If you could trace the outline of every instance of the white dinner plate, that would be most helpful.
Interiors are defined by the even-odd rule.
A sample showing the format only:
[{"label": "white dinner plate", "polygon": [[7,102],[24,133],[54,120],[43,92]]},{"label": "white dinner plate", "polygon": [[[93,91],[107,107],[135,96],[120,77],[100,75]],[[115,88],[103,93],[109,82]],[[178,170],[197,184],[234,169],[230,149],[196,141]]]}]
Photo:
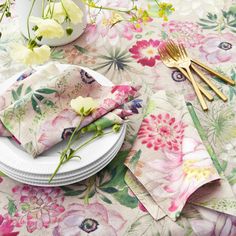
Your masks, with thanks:
[{"label": "white dinner plate", "polygon": [[[88,177],[94,174],[103,168],[113,159],[115,155],[119,150],[124,140],[127,125],[123,124],[120,131],[117,133],[111,133],[100,138],[89,144],[79,151],[78,154],[82,159],[75,159],[68,162],[61,167],[55,179],[55,183],[49,184],[45,182],[45,179],[52,175],[58,163],[59,154],[57,153],[64,149],[66,142],[62,142],[45,152],[41,155],[34,159],[26,152],[18,147],[9,139],[4,137],[0,137],[0,148],[1,152],[0,159],[0,170],[1,170],[11,177],[22,182],[31,184],[38,185],[42,182],[43,186],[52,186],[65,185],[79,181]],[[112,86],[111,81],[97,72],[87,68],[81,67],[85,70],[97,80],[101,84],[105,86]],[[18,75],[13,78],[11,78],[1,85],[0,92],[1,94],[15,81]],[[78,140],[77,145],[84,142],[90,138],[92,134],[87,134]],[[61,70],[70,65],[60,65]]]},{"label": "white dinner plate", "polygon": [[2,172],[8,176],[15,180],[23,183],[32,185],[46,187],[51,186],[63,186],[75,183],[83,180],[95,174],[101,170],[108,164],[110,163],[110,162],[116,155],[118,153],[121,146],[119,146],[113,154],[109,157],[100,165],[95,168],[90,170],[91,171],[86,172],[86,174],[82,175],[74,176],[70,178],[66,179],[62,179],[58,181],[54,181],[54,179],[49,185],[48,180],[44,181],[46,180],[36,179],[36,178],[32,180],[32,179],[25,178],[20,175],[17,175],[4,169],[4,167],[1,167]]},{"label": "white dinner plate", "polygon": [[[114,153],[117,153],[122,145],[125,135],[125,131],[122,136],[120,141],[115,146],[106,156],[102,157],[99,161],[95,162],[85,169],[79,169],[75,172],[65,174],[61,175],[57,175],[54,177],[54,181],[68,180],[79,176],[84,176],[90,171],[95,170],[104,163],[112,156],[114,156]],[[15,176],[19,176],[24,179],[30,180],[31,181],[36,180],[45,181],[47,182],[50,177],[50,175],[43,175],[31,174],[20,172],[7,166],[0,162],[0,169],[1,169],[6,172],[10,173]],[[71,160],[72,162],[75,160]]]}]

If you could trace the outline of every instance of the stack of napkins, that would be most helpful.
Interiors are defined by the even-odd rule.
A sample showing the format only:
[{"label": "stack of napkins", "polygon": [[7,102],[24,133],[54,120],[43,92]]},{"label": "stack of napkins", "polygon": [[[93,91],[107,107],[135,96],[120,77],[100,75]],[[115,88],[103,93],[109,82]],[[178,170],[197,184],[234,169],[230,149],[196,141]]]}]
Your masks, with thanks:
[{"label": "stack of napkins", "polygon": [[[1,107],[0,116],[0,136],[13,136],[29,154],[35,157],[53,146],[69,136],[73,131],[77,125],[81,123],[80,128],[92,123],[94,121],[115,110],[114,114],[121,116],[128,114],[119,110],[121,106],[138,96],[138,88],[127,85],[103,86],[94,78],[78,66],[70,65],[63,67],[60,64],[50,63],[36,70],[33,70],[22,75],[0,96]],[[91,97],[97,101],[99,105],[97,109],[81,121],[81,117],[76,114],[70,107],[70,101],[78,96],[87,97]]]},{"label": "stack of napkins", "polygon": [[160,91],[150,98],[149,105],[144,119],[139,130],[137,138],[131,151],[125,163],[129,170],[126,176],[126,181],[136,195],[154,218],[159,219],[167,215],[174,220],[179,216],[184,206],[191,195],[202,186],[208,183],[212,182],[217,185],[215,181],[221,179],[194,125],[185,103],[183,96],[165,92],[166,91]]}]

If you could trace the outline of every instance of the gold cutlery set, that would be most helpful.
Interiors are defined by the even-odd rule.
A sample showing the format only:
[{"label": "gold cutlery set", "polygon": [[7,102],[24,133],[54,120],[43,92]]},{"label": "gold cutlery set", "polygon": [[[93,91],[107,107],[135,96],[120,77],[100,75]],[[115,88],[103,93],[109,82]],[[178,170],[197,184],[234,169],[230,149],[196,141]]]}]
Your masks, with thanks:
[{"label": "gold cutlery set", "polygon": [[172,68],[176,68],[191,82],[200,103],[203,110],[207,112],[208,108],[204,96],[210,101],[213,101],[213,96],[204,88],[200,84],[196,82],[192,74],[190,68],[215,92],[217,96],[225,102],[227,101],[227,97],[218,89],[214,83],[203,74],[201,70],[196,67],[196,65],[200,66],[206,70],[210,73],[216,76],[225,82],[231,85],[235,85],[235,81],[221,74],[207,66],[195,59],[190,58],[183,45],[184,44],[177,44],[172,40],[168,40],[168,41],[159,46],[158,50],[162,61],[166,66]]}]

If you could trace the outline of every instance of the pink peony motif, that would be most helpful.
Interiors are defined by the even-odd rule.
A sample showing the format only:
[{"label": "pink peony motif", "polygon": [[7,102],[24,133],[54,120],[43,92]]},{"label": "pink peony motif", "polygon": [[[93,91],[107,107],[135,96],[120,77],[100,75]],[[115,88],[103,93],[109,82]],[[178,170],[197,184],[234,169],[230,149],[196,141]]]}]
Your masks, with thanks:
[{"label": "pink peony motif", "polygon": [[59,135],[63,138],[61,139],[65,139],[69,136],[70,136],[73,131],[71,128],[76,127],[78,123],[80,118],[79,117],[76,113],[71,110],[67,109],[65,109],[60,113],[52,120],[51,121],[47,121],[42,125],[40,129],[40,133],[38,141],[49,149],[54,143],[52,133],[56,139]]},{"label": "pink peony motif", "polygon": [[4,178],[0,177],[0,183],[4,180],[2,179]]},{"label": "pink peony motif", "polygon": [[205,39],[200,47],[200,51],[202,55],[209,63],[214,64],[222,63],[230,61],[231,62],[236,62],[236,36],[230,33],[225,33],[223,34],[209,34],[207,38]]},{"label": "pink peony motif", "polygon": [[205,37],[202,33],[202,31],[200,27],[195,23],[187,21],[179,21],[171,20],[171,21],[163,23],[162,25],[164,29],[164,32],[168,34],[168,37],[174,40],[180,42],[178,43],[183,43],[185,47],[195,47],[201,44],[203,40]]},{"label": "pink peony motif", "polygon": [[116,85],[118,86],[113,86],[111,91],[112,95],[112,99],[118,104],[120,105],[126,102],[131,98],[137,97],[138,93],[137,91],[141,88],[139,87],[134,87],[127,85]]},{"label": "pink peony motif", "polygon": [[184,134],[184,130],[186,126],[187,125],[184,125],[182,121],[178,121],[173,117],[171,117],[167,112],[166,114],[152,115],[144,119],[141,125],[141,127],[138,133],[138,138],[142,140],[142,144],[145,144],[147,148],[152,148],[155,150],[164,149],[164,148],[170,151],[177,152],[181,151],[181,147]]},{"label": "pink peony motif", "polygon": [[160,60],[160,57],[158,51],[158,47],[161,42],[159,40],[155,40],[151,39],[149,40],[143,40],[137,41],[135,45],[131,46],[133,47],[128,50],[133,54],[132,57],[138,60],[137,61],[137,62],[144,66],[154,67],[153,66],[157,63],[155,62]]},{"label": "pink peony motif", "polygon": [[0,214],[0,236],[15,236],[19,234],[19,232],[13,232],[14,228],[14,223],[10,216],[8,214],[4,215],[4,216]]},{"label": "pink peony motif", "polygon": [[19,226],[25,223],[27,228],[28,232],[32,233],[36,230],[39,230],[43,228],[48,228],[52,224],[57,223],[59,215],[65,211],[65,209],[62,205],[64,198],[62,190],[59,188],[49,188],[37,187],[26,185],[22,186],[16,186],[11,190],[14,194],[18,211],[15,215],[16,220]]},{"label": "pink peony motif", "polygon": [[156,159],[151,161],[147,161],[146,165],[147,167],[146,172],[148,171],[147,175],[151,175],[150,177],[153,181],[155,178],[155,182],[150,186],[153,197],[167,198],[170,203],[168,207],[169,212],[173,212],[177,214],[181,211],[186,202],[190,195],[200,187],[205,184],[211,181],[218,179],[219,177],[213,165],[208,153],[205,149],[204,145],[194,139],[185,137],[182,143],[181,152],[177,153],[172,152],[168,151],[164,151],[162,159]]},{"label": "pink peony motif", "polygon": [[119,233],[122,229],[126,222],[119,213],[113,210],[106,209],[103,205],[99,203],[95,203],[87,205],[77,204],[76,203],[68,206],[67,211],[60,217],[59,226],[55,227],[53,232],[53,236],[74,235],[74,236],[85,235],[99,235],[103,236],[107,235],[112,236],[120,235]]}]

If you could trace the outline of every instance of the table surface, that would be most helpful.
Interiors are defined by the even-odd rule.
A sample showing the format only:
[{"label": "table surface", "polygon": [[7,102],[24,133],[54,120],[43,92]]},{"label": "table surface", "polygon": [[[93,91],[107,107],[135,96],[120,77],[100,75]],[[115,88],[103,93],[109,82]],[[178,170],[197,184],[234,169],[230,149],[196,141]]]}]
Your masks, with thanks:
[{"label": "table surface", "polygon": [[[170,37],[184,43],[191,55],[236,80],[236,4],[235,0],[200,0],[196,1],[186,0],[169,0],[175,6],[175,11],[166,22],[155,18],[151,21],[141,25],[137,30],[126,22],[119,23],[110,28],[106,28],[103,18],[111,16],[112,12],[101,13],[97,18],[96,24],[87,26],[85,33],[76,41],[68,45],[53,49],[52,60],[85,66],[95,70],[104,75],[115,83],[120,83],[127,81],[134,83],[141,81],[143,86],[150,95],[156,91],[163,89],[175,91],[184,95],[186,100],[192,103],[213,147],[229,182],[236,193],[236,87],[231,87],[214,78],[214,82],[229,98],[227,104],[216,98],[214,102],[209,104],[209,111],[205,114],[200,108],[192,88],[188,82],[177,70],[170,70],[163,65],[157,56],[157,46],[161,40]],[[175,223],[166,217],[158,221],[154,220],[128,188],[124,180],[126,168],[123,164],[131,145],[129,140],[133,133],[128,131],[125,145],[114,160],[103,170],[96,175],[82,182],[70,186],[58,188],[44,188],[28,186],[12,180],[4,176],[0,177],[0,235],[11,235],[18,235],[79,235],[198,235],[236,235],[236,217],[192,205],[188,203],[179,219]],[[17,64],[10,58],[9,47],[12,42],[23,40],[19,32],[17,16],[10,22],[5,22],[0,25],[3,35],[0,41],[0,83],[14,74],[24,69],[23,65]],[[122,0],[106,1],[101,2],[107,6],[127,7],[130,0]],[[138,3],[144,5],[151,4],[151,0]],[[89,203],[85,204],[86,198]]]}]

